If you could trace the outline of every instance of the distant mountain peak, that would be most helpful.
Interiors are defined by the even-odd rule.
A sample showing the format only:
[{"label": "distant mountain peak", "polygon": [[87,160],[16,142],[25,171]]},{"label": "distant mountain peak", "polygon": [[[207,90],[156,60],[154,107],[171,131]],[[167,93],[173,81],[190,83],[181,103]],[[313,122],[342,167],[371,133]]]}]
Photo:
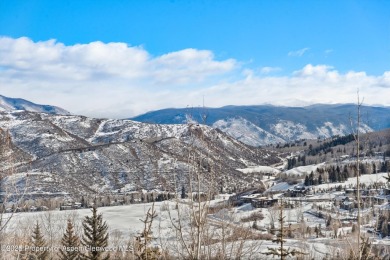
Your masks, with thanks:
[{"label": "distant mountain peak", "polygon": [[[315,104],[310,106],[296,107],[265,105],[241,106],[226,106],[219,108],[207,108],[207,120],[205,124],[218,128],[233,137],[249,145],[256,146],[282,142],[290,142],[295,140],[306,139],[326,138],[336,135],[346,135],[352,132],[350,118],[356,118],[356,104]],[[192,120],[202,122],[201,114],[203,112],[199,109],[190,110],[182,108],[183,109],[168,109],[150,112],[133,118],[132,119],[137,121],[144,122],[166,124],[181,124],[185,123],[186,115],[190,115]],[[390,128],[390,107],[362,106],[362,127],[361,131],[365,132],[370,131],[378,131],[386,128]]]},{"label": "distant mountain peak", "polygon": [[24,99],[18,98],[12,98],[1,95],[0,96],[0,111],[27,110],[25,111],[36,112],[40,112],[44,113],[53,114],[70,115],[70,112],[66,111],[66,110],[56,106],[46,105],[37,104]]}]

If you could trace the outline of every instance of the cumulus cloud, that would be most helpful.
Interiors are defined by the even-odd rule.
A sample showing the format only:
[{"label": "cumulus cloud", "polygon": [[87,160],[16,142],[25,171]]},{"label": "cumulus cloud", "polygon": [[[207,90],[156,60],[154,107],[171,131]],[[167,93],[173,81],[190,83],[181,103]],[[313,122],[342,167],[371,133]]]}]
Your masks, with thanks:
[{"label": "cumulus cloud", "polygon": [[124,43],[107,43],[97,42],[67,46],[54,40],[34,42],[28,38],[15,39],[3,37],[0,41],[0,94],[7,96],[24,98],[37,103],[57,105],[74,113],[97,117],[127,118],[151,110],[173,107],[199,106],[204,98],[207,106],[267,104],[300,106],[316,103],[347,103],[354,102],[358,88],[366,104],[375,104],[390,105],[388,97],[390,88],[390,71],[380,76],[371,76],[363,72],[350,71],[346,73],[340,73],[333,66],[309,64],[289,75],[277,76],[271,72],[281,71],[276,67],[265,67],[257,69],[240,67],[239,62],[233,59],[217,60],[212,52],[208,50],[185,49],[155,57],[139,46],[130,46]]},{"label": "cumulus cloud", "polygon": [[212,52],[206,50],[186,49],[179,51],[166,54],[156,58],[151,63],[154,70],[153,75],[158,82],[168,82],[177,81],[181,83],[187,83],[193,81],[202,81],[205,77],[230,71],[235,67],[236,63],[234,59],[229,59],[222,62],[215,60]]},{"label": "cumulus cloud", "polygon": [[187,49],[153,58],[148,52],[141,47],[128,45],[124,43],[103,43],[98,41],[87,44],[77,44],[70,47],[52,40],[41,42],[36,42],[24,37],[16,39],[4,37],[0,39],[0,64],[5,70],[23,74],[27,72],[29,76],[46,77],[55,74],[72,79],[83,80],[94,79],[97,75],[104,78],[117,77],[128,79],[138,79],[154,77],[157,81],[168,79],[174,84],[176,79],[180,84],[183,78],[200,81],[210,75],[224,73],[233,69],[237,63],[232,59],[221,61],[215,61],[212,52],[205,50]]},{"label": "cumulus cloud", "polygon": [[300,50],[290,51],[288,54],[288,56],[293,57],[300,57],[304,55],[309,49],[310,48],[305,47],[307,48],[298,49]]},{"label": "cumulus cloud", "polygon": [[333,67],[325,65],[313,65],[309,64],[288,76],[279,77],[273,76],[262,77],[260,76],[255,77],[253,76],[234,82],[218,85],[208,89],[206,96],[215,101],[218,96],[215,106],[221,106],[226,104],[247,105],[269,103],[277,105],[298,106],[303,106],[316,103],[349,103],[354,102],[356,96],[356,92],[359,88],[360,95],[365,97],[365,104],[380,104],[389,106],[390,102],[387,97],[389,92],[390,82],[386,80],[386,76],[390,75],[389,71],[380,76],[369,76],[364,72],[357,72],[351,71],[343,74],[334,69]]}]

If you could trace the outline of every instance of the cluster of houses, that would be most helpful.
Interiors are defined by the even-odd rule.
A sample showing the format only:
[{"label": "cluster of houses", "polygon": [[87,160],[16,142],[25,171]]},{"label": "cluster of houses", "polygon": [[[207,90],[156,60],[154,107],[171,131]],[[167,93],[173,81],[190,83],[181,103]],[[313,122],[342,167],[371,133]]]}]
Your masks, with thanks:
[{"label": "cluster of houses", "polygon": [[[375,205],[384,205],[390,203],[390,189],[385,188],[381,189],[364,189],[360,191],[361,207],[364,208],[371,207]],[[336,196],[334,199],[334,204],[342,209],[347,210],[352,210],[358,207],[357,196],[357,189],[346,189],[343,195]]]},{"label": "cluster of houses", "polygon": [[[249,191],[239,194],[231,195],[229,199],[231,202],[236,204],[251,203],[252,206],[256,208],[264,208],[271,207],[278,203],[279,198],[283,197],[284,199],[291,200],[310,201],[314,202],[327,201],[333,201],[335,206],[345,210],[352,210],[358,208],[357,199],[357,189],[350,188],[337,192],[327,191],[332,195],[328,197],[314,196],[314,190],[310,187],[298,184],[285,190],[277,191],[268,191],[264,193],[258,193]],[[361,208],[373,207],[375,205],[385,205],[390,203],[390,189],[386,188],[380,189],[360,189]]]}]

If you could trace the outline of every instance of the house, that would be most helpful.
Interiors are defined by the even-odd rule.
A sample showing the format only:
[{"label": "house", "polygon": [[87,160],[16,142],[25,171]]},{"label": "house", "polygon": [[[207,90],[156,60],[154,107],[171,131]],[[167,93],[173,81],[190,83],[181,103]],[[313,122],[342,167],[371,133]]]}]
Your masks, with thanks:
[{"label": "house", "polygon": [[350,198],[354,198],[357,194],[357,189],[346,189],[345,191],[345,195],[349,197]]},{"label": "house", "polygon": [[75,202],[73,207],[76,209],[80,209],[81,208],[81,204],[83,203],[79,202]]},{"label": "house", "polygon": [[351,200],[348,197],[347,199],[343,201],[340,205],[340,208],[347,210],[350,210],[355,208],[355,202]]},{"label": "house", "polygon": [[390,195],[390,189],[388,188],[383,188],[383,195]]},{"label": "house", "polygon": [[306,197],[304,196],[312,194],[312,189],[304,186],[296,186],[291,189],[288,189],[286,193],[285,192],[285,196],[294,197]]},{"label": "house", "polygon": [[60,210],[69,210],[73,209],[73,206],[68,204],[64,204],[66,205],[61,205],[60,208]]},{"label": "house", "polygon": [[278,203],[278,199],[263,197],[255,197],[257,198],[253,198],[251,202],[251,205],[256,208],[265,208],[270,207]]},{"label": "house", "polygon": [[253,199],[258,197],[261,195],[259,194],[248,194],[250,195],[245,195],[240,197],[240,200],[244,203],[252,203]]}]

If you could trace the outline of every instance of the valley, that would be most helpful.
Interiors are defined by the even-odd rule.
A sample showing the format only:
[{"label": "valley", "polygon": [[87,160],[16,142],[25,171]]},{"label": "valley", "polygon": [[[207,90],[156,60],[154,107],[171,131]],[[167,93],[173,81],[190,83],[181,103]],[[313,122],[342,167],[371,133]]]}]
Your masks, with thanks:
[{"label": "valley", "polygon": [[[144,249],[177,258],[188,257],[213,257],[217,254],[245,259],[269,259],[269,254],[280,252],[280,243],[271,242],[279,237],[284,240],[284,249],[289,254],[301,254],[304,259],[341,259],[351,257],[351,251],[363,245],[370,247],[374,256],[387,257],[390,251],[388,218],[390,195],[387,177],[390,171],[390,129],[360,133],[359,165],[356,164],[356,144],[353,136],[339,134],[325,138],[299,138],[289,142],[265,135],[278,143],[267,142],[258,148],[236,140],[230,132],[193,122],[185,124],[152,124],[126,120],[89,118],[83,116],[50,114],[20,110],[0,112],[1,167],[2,233],[15,232],[14,242],[4,239],[3,244],[22,243],[26,231],[36,222],[47,228],[44,234],[50,238],[49,247],[56,247],[67,221],[71,219],[78,234],[83,229],[82,224],[95,205],[108,224],[111,252],[119,258],[133,257],[137,250],[137,242],[149,222],[153,238],[147,240]],[[357,199],[356,173],[359,168],[361,203]],[[360,231],[365,240],[357,240],[358,208],[360,204]],[[196,244],[200,245],[200,251],[185,248]],[[242,136],[248,139],[257,137],[243,131]],[[8,256],[16,256],[17,252],[9,252]],[[243,129],[239,126],[236,134]]]}]

